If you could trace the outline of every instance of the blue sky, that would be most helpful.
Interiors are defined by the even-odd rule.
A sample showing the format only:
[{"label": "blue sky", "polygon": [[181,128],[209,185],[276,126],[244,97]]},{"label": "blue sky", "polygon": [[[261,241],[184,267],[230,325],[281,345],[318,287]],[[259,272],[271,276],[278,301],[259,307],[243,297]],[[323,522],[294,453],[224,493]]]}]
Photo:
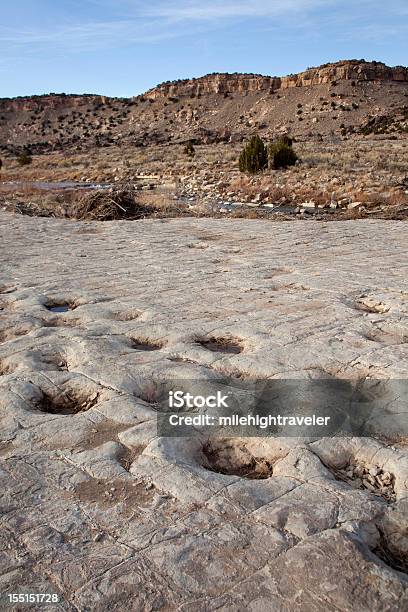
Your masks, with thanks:
[{"label": "blue sky", "polygon": [[252,72],[275,75],[297,72],[311,66],[347,58],[375,59],[392,65],[408,63],[408,0],[239,0],[16,0],[2,0],[0,8],[0,97],[53,92],[80,93],[86,92],[122,96],[136,95],[163,81],[202,75],[211,72]]}]

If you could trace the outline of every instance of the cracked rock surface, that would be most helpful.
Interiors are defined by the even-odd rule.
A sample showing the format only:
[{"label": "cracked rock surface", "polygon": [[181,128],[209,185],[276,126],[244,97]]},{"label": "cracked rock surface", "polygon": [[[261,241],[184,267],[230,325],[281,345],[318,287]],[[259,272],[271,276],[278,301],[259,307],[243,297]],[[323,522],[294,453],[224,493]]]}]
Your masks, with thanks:
[{"label": "cracked rock surface", "polygon": [[395,438],[402,419],[390,403],[384,438],[229,438],[212,445],[199,438],[159,438],[156,425],[158,392],[170,381],[265,378],[373,380],[406,380],[408,373],[408,276],[406,224],[398,222],[373,221],[272,223],[261,221],[204,219],[151,220],[97,224],[16,216],[0,213],[1,250],[0,305],[0,479],[1,483],[0,592],[59,593],[60,601],[48,610],[251,610],[255,611],[324,610],[405,610],[408,606],[408,448],[405,437]]}]

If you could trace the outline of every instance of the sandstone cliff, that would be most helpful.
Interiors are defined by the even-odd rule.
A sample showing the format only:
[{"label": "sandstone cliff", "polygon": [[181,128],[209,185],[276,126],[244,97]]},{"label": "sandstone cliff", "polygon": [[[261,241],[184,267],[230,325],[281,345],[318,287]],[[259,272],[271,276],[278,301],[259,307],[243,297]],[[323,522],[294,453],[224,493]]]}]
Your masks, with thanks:
[{"label": "sandstone cliff", "polygon": [[105,96],[85,94],[81,95],[50,94],[48,95],[31,96],[12,98],[0,98],[0,111],[15,112],[33,112],[46,110],[50,111],[55,110],[57,111],[67,107],[71,109],[80,108],[85,105],[90,105],[105,104],[112,99]]},{"label": "sandstone cliff", "polygon": [[389,67],[379,62],[366,62],[362,60],[353,60],[324,65],[316,68],[311,68],[301,73],[282,77],[275,77],[252,74],[234,74],[220,73],[208,75],[200,78],[162,83],[145,94],[152,99],[164,97],[191,96],[196,96],[214,94],[239,93],[286,89],[294,87],[304,87],[330,83],[337,80],[374,81],[382,82],[387,81],[408,82],[408,68],[400,66],[396,67]]}]

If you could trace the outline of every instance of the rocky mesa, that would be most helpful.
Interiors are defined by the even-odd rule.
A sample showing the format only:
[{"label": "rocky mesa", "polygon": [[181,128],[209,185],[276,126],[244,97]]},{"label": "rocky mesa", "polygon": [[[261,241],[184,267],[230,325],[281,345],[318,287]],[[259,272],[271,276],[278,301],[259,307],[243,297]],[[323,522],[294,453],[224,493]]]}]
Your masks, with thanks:
[{"label": "rocky mesa", "polygon": [[403,133],[407,131],[406,121],[408,100],[408,69],[403,67],[391,68],[382,63],[353,60],[324,65],[301,73],[284,77],[275,77],[250,74],[212,74],[200,78],[164,83],[143,94],[129,99],[90,95],[54,94],[13,99],[0,99],[0,151],[13,154],[24,146],[34,153],[70,149],[83,150],[120,144],[142,147],[161,144],[172,144],[192,140],[204,144],[227,141],[240,142],[255,132],[268,139],[279,133],[287,132],[301,140],[339,137],[347,138],[357,134],[384,133]]},{"label": "rocky mesa", "polygon": [[196,79],[166,82],[147,92],[147,96],[151,99],[173,96],[209,95],[214,94],[261,92],[298,87],[307,87],[318,85],[329,84],[336,80],[371,82],[408,82],[408,68],[401,66],[389,67],[380,62],[367,62],[363,60],[348,60],[332,64],[326,64],[319,67],[310,68],[303,72],[282,77],[266,76],[258,74],[247,74],[237,73],[233,74],[223,73],[210,74]]}]

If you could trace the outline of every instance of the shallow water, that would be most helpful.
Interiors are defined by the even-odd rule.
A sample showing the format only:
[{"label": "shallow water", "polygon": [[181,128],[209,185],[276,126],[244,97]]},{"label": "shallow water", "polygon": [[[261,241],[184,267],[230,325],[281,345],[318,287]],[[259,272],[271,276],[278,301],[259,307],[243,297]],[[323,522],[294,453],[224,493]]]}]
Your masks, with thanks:
[{"label": "shallow water", "polygon": [[59,306],[54,306],[48,307],[48,309],[50,312],[57,313],[63,313],[67,312],[71,309],[69,305],[57,305]]},{"label": "shallow water", "polygon": [[57,181],[53,182],[49,181],[9,181],[1,183],[2,188],[8,188],[12,191],[21,188],[30,188],[47,191],[69,189],[69,190],[78,189],[108,189],[113,185],[109,183],[97,183],[73,181]]}]

